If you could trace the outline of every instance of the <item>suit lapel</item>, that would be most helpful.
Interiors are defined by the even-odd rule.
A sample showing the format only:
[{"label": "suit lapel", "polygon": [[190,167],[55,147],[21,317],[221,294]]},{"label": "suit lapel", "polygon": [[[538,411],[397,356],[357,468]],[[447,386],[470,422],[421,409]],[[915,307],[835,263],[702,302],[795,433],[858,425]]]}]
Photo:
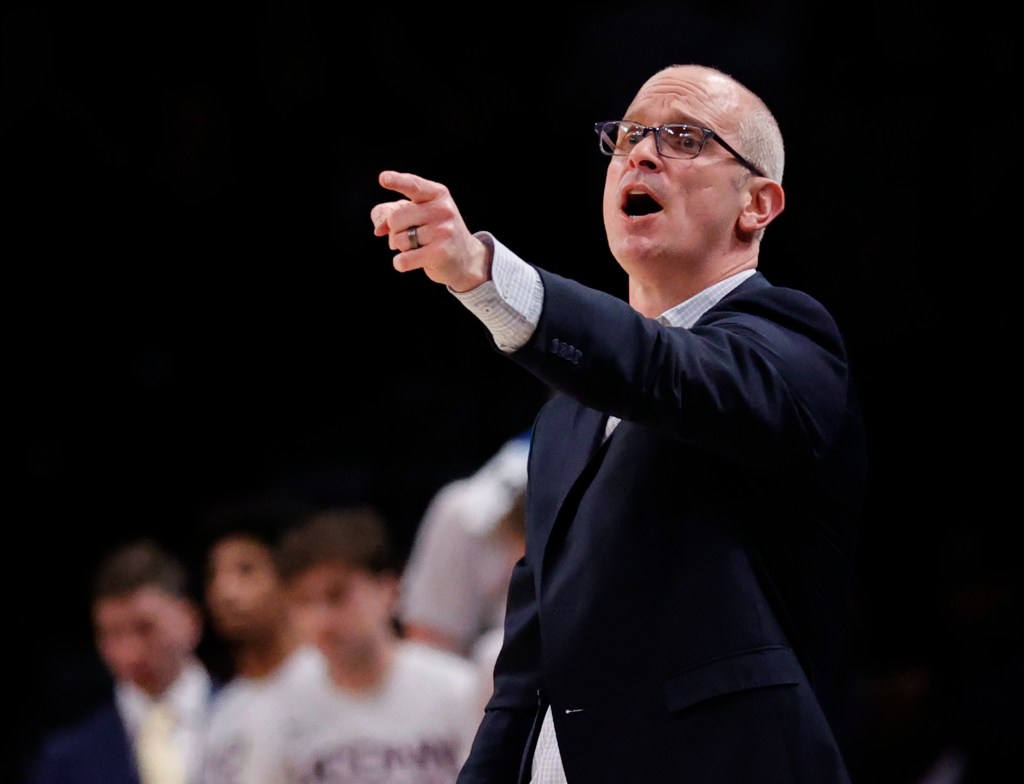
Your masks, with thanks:
[{"label": "suit lapel", "polygon": [[574,511],[578,501],[577,497],[589,483],[606,450],[604,435],[607,416],[601,412],[577,405],[575,413],[566,419],[566,426],[559,440],[558,476],[544,479],[555,479],[557,486],[557,509],[554,514],[547,517],[545,527],[538,532],[543,540],[541,550],[547,552],[553,533],[563,531]]}]

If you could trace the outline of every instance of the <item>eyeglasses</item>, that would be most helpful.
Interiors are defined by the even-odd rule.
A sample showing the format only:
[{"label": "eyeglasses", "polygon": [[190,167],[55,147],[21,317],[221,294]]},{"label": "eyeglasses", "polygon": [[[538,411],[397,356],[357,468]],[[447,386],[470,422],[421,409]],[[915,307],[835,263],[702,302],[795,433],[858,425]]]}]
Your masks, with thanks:
[{"label": "eyeglasses", "polygon": [[621,120],[598,122],[594,126],[599,138],[599,146],[602,153],[609,156],[626,155],[649,134],[653,133],[657,152],[664,158],[691,159],[699,155],[708,141],[714,139],[746,168],[758,176],[766,176],[760,169],[742,156],[711,129],[680,123],[671,123],[652,127],[629,121]]}]

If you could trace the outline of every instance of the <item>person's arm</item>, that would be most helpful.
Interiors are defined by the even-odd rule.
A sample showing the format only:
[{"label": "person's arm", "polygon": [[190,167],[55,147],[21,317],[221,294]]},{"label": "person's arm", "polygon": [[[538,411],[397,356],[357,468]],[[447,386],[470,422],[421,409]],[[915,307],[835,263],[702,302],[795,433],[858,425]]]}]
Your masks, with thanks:
[{"label": "person's arm", "polygon": [[[422,269],[431,280],[444,284],[459,301],[479,318],[491,333],[495,344],[502,352],[511,353],[526,344],[536,327],[543,302],[543,289],[538,272],[486,232],[471,233],[466,226],[447,188],[440,184],[410,174],[383,172],[380,176],[380,185],[403,194],[409,198],[376,205],[371,212],[375,235],[388,236],[390,249],[399,251],[392,261],[396,269],[403,272]],[[417,231],[417,247],[412,247],[409,232],[414,226]]]},{"label": "person's arm", "polygon": [[467,497],[467,479],[455,481],[441,488],[429,504],[419,525],[414,543],[402,577],[400,618],[406,638],[446,649],[464,656],[479,627],[480,604],[482,599],[472,577],[471,563],[476,556],[474,540],[463,527],[462,516],[473,511],[465,507],[472,502],[472,496]]},{"label": "person's arm", "polygon": [[[783,472],[791,463],[779,461],[780,454],[800,461],[828,452],[843,422],[849,387],[845,349],[835,323],[818,302],[796,292],[748,280],[727,297],[731,306],[715,308],[690,329],[672,328],[642,315],[620,298],[537,268],[543,306],[531,312],[537,326],[509,356],[554,390],[567,394],[588,407],[686,439],[759,468],[769,464]],[[445,284],[467,304],[466,291],[484,295],[494,283],[501,247],[469,232],[446,186],[411,174],[387,171],[380,174],[380,184],[407,197],[376,205],[371,212],[375,234],[388,237],[390,248],[399,251],[392,261],[398,271],[423,270],[431,280]],[[406,230],[418,225],[419,246],[413,250]],[[499,290],[497,300],[508,302],[508,292]],[[480,303],[472,301],[472,310],[479,312]]]},{"label": "person's arm", "polygon": [[841,435],[852,393],[847,356],[836,324],[821,304],[801,292],[773,286],[759,276],[749,279],[732,291],[688,329],[667,326],[640,314],[622,299],[539,268],[544,288],[545,305],[538,327],[528,343],[509,357],[550,387],[591,408],[734,459],[754,470],[804,478],[807,464],[828,456]]},{"label": "person's arm", "polygon": [[492,254],[491,280],[467,292],[452,292],[456,298],[480,320],[490,332],[496,347],[503,352],[511,353],[525,345],[536,330],[543,304],[543,287],[540,276],[536,269],[521,259],[487,232],[477,232],[476,236],[486,243]]},{"label": "person's arm", "polygon": [[[491,279],[491,253],[486,243],[469,231],[446,186],[411,174],[385,170],[378,176],[381,187],[400,193],[407,198],[378,204],[370,210],[375,236],[387,236],[390,248],[398,252],[393,259],[393,267],[400,272],[422,270],[431,280],[445,285],[455,292],[467,292]],[[414,227],[417,231],[415,248],[411,232]]]}]

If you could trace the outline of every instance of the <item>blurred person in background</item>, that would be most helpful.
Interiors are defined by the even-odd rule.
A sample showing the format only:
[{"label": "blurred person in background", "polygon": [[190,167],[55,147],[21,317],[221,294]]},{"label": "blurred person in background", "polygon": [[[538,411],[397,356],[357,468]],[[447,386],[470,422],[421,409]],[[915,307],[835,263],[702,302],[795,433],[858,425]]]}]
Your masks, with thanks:
[{"label": "blurred person in background", "polygon": [[286,588],[275,563],[275,548],[290,525],[305,511],[303,506],[286,498],[269,495],[258,495],[217,505],[205,517],[200,534],[205,546],[205,572],[204,593],[209,623],[213,631],[227,647],[233,672],[214,700],[205,742],[201,784],[252,784],[259,780],[264,763],[258,729],[260,717],[267,707],[269,693],[289,690],[292,680],[303,680],[318,666],[319,652],[311,645],[304,646],[290,621]]},{"label": "blurred person in background", "polygon": [[530,433],[522,433],[506,441],[473,475],[454,480],[441,488],[431,500],[418,526],[412,549],[403,570],[400,596],[399,617],[405,637],[469,657],[481,635],[502,625],[509,581],[514,562],[522,555],[522,542],[510,536],[500,522],[505,517],[526,483]]},{"label": "blurred person in background", "polygon": [[315,781],[330,784],[367,780],[379,784],[452,784],[467,752],[469,741],[481,717],[475,697],[475,672],[465,659],[423,644],[400,639],[395,616],[398,582],[385,521],[373,507],[322,509],[284,535],[278,554],[279,569],[288,587],[294,621],[304,640],[314,641],[324,657],[319,679],[305,682],[301,691],[293,692],[267,712],[266,741],[271,762],[265,781],[273,783]]},{"label": "blurred person in background", "polygon": [[279,567],[288,587],[294,621],[305,639],[313,642],[323,654],[325,663],[320,680],[305,684],[305,694],[292,694],[269,711],[266,733],[273,783],[315,781],[327,784],[366,780],[381,784],[447,784],[454,782],[480,716],[475,699],[473,667],[463,657],[399,638],[395,620],[398,579],[384,518],[371,506],[320,510],[285,535],[278,556]]},{"label": "blurred person in background", "polygon": [[[92,619],[97,650],[113,679],[113,694],[80,722],[57,730],[45,738],[29,775],[30,784],[161,784],[172,781],[188,784],[197,780],[209,708],[216,684],[196,654],[204,625],[200,605],[190,591],[189,573],[179,557],[153,539],[140,539],[115,548],[105,556],[95,575],[91,597]],[[166,729],[168,746],[163,750],[171,778],[164,778],[155,755],[146,752],[150,727]]]}]

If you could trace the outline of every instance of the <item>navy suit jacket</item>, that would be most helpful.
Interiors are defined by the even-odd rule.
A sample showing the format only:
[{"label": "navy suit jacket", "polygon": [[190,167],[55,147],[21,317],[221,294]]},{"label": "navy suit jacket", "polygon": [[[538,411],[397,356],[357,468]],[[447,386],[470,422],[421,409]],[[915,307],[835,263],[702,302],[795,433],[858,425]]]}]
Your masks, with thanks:
[{"label": "navy suit jacket", "polygon": [[108,699],[80,722],[55,731],[46,738],[29,774],[29,784],[140,784],[139,773],[128,734],[113,699]]},{"label": "navy suit jacket", "polygon": [[[131,741],[114,699],[112,695],[103,701],[90,713],[76,723],[54,730],[43,739],[39,752],[29,767],[26,784],[140,784],[140,776]],[[209,699],[213,699],[223,684],[219,679],[213,678],[210,685]]]},{"label": "navy suit jacket", "polygon": [[[560,393],[544,405],[534,424],[529,469],[526,552],[512,573],[503,644],[495,669],[495,688],[458,784],[510,784],[527,780],[541,715],[550,705],[568,784],[613,783],[835,784],[849,780],[829,719],[833,681],[842,658],[857,528],[866,480],[866,442],[843,339],[823,305],[804,294],[772,285],[758,272],[729,293],[690,329],[672,328],[642,316],[621,300],[540,269],[546,299],[536,333],[510,357]],[[608,413],[622,420],[609,439],[603,438]]]}]

